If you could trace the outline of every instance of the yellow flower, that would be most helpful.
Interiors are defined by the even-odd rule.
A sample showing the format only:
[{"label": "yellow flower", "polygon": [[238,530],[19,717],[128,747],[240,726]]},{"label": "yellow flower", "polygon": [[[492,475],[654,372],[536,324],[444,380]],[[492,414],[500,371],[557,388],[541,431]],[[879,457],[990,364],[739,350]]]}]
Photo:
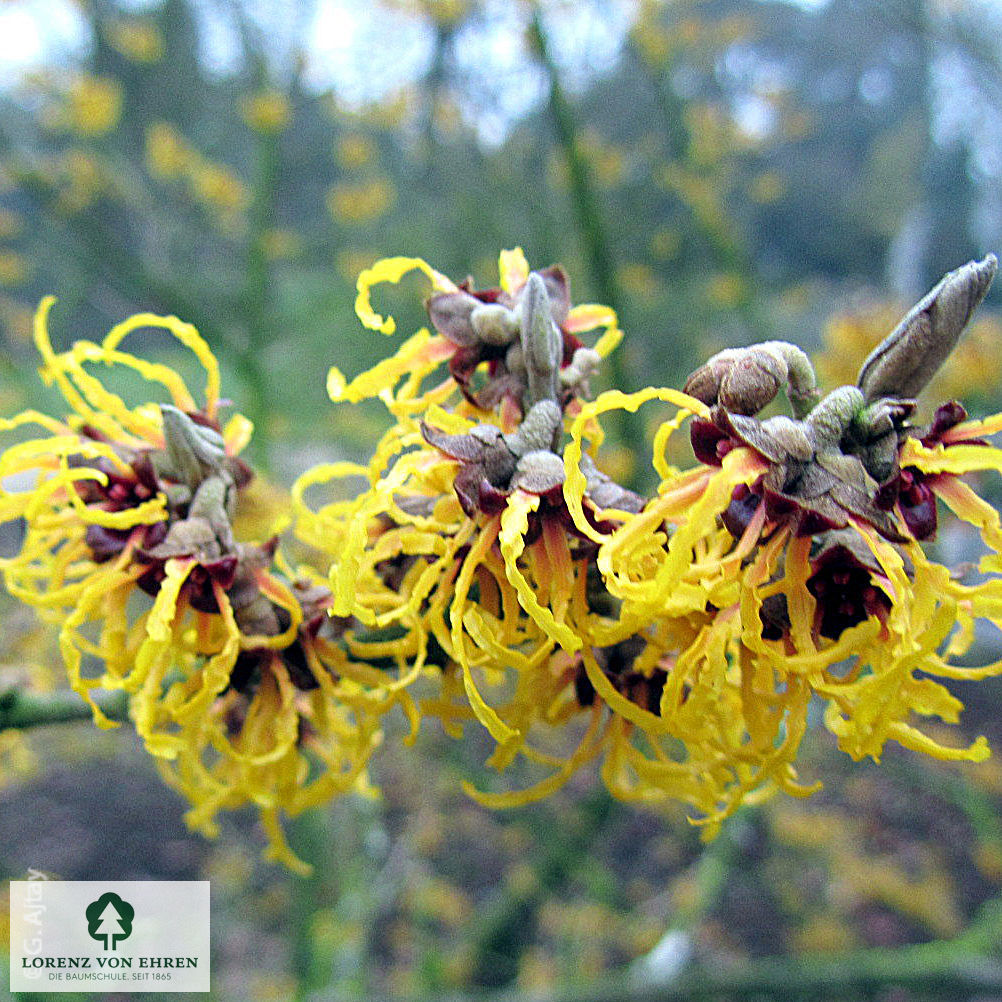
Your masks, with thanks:
[{"label": "yellow flower", "polygon": [[395,192],[391,182],[385,178],[374,178],[369,180],[350,183],[339,183],[332,187],[328,195],[327,202],[331,216],[338,222],[342,221],[355,224],[370,222],[384,215],[392,205],[395,198]]},{"label": "yellow flower", "polygon": [[137,19],[110,22],[104,30],[110,45],[128,59],[140,63],[153,63],[162,59],[165,49],[164,38],[158,27],[150,21]]},{"label": "yellow flower", "polygon": [[272,89],[266,89],[243,99],[241,103],[241,115],[250,127],[262,133],[278,133],[286,128],[291,118],[292,108],[288,99],[282,92]]},{"label": "yellow flower", "polygon": [[[330,369],[327,386],[332,400],[354,402],[377,397],[397,416],[424,412],[431,404],[444,405],[458,387],[467,392],[472,378],[502,352],[477,343],[477,336],[451,320],[448,309],[458,296],[461,312],[468,318],[478,304],[510,307],[523,292],[530,270],[521,248],[502,252],[499,259],[500,287],[481,291],[464,289],[419,258],[399,257],[382,259],[358,275],[355,311],[362,323],[368,328],[391,336],[397,329],[393,316],[382,316],[372,307],[372,290],[381,283],[396,284],[413,271],[421,272],[430,280],[432,289],[431,318],[437,334],[421,329],[403,344],[396,354],[349,382],[337,368]],[[577,335],[600,329],[604,332],[592,348],[601,359],[607,356],[622,338],[615,312],[607,307],[586,303],[567,308],[558,321],[564,340],[564,366],[572,361],[574,351],[582,345]],[[445,361],[449,361],[450,380],[422,393],[422,383]],[[566,276],[561,268],[550,268],[554,283],[565,286],[560,296],[566,296]],[[501,418],[507,431],[512,419],[510,414]]]},{"label": "yellow flower", "polygon": [[[816,401],[814,372],[802,351],[779,342],[719,353],[688,380],[686,393],[652,387],[630,395],[614,390],[588,402],[587,375],[620,336],[613,313],[599,306],[571,307],[566,275],[558,267],[531,273],[520,250],[501,254],[499,288],[479,291],[454,284],[418,258],[387,258],[359,276],[356,311],[366,326],[392,335],[396,323],[372,309],[372,287],[420,270],[433,284],[427,307],[435,334],[420,330],[393,356],[349,382],[334,368],[327,379],[332,400],[380,398],[396,419],[368,465],[336,463],[305,474],[294,490],[300,537],[330,556],[333,613],[363,625],[345,630],[347,649],[361,660],[390,659],[413,730],[418,715],[404,693],[422,675],[437,688],[418,705],[457,737],[468,719],[482,723],[497,744],[489,764],[502,771],[520,756],[544,772],[541,780],[518,792],[468,792],[482,803],[504,807],[547,795],[594,758],[609,789],[622,799],[686,803],[709,835],[739,806],[782,791],[804,797],[817,788],[799,781],[795,764],[813,700],[825,705],[824,722],[852,757],[879,756],[889,740],[942,759],[980,761],[989,753],[984,737],[959,748],[916,726],[919,717],[955,723],[962,705],[936,677],[974,679],[1002,672],[1002,662],[971,669],[954,664],[969,649],[979,617],[1001,627],[1002,527],[997,513],[957,479],[959,475],[1002,468],[1002,452],[981,440],[1002,430],[1002,417],[966,424],[959,404],[942,407],[924,434],[905,424],[913,405],[892,396],[895,379],[916,393],[935,357],[916,366],[906,352],[934,298],[946,304],[930,321],[946,354],[996,267],[989,257],[950,274],[864,369],[863,381]],[[661,483],[649,502],[615,484],[596,464],[605,412],[637,409],[653,400],[675,409],[653,434],[652,464]],[[935,531],[937,498],[979,530],[992,553],[980,565],[986,580],[966,584],[929,558],[921,544]],[[682,472],[671,465],[674,433],[687,422],[699,466]],[[754,417],[784,385],[797,419]],[[305,504],[305,493],[326,484],[334,498],[315,511]],[[605,327],[595,349],[585,349],[574,332]],[[445,360],[451,378],[425,384]]]},{"label": "yellow flower", "polygon": [[[238,540],[240,498],[252,474],[237,456],[251,436],[250,422],[237,414],[219,426],[220,384],[218,362],[195,329],[176,318],[140,314],[115,327],[100,344],[80,340],[62,354],[53,351],[45,322],[54,300],[47,298],[35,318],[35,342],[42,355],[42,378],[58,387],[72,412],[61,420],[30,410],[0,423],[0,430],[14,433],[37,425],[45,435],[16,442],[0,455],[0,519],[24,518],[27,529],[19,553],[0,562],[8,590],[60,624],[59,643],[71,687],[89,702],[99,726],[111,726],[94,699],[96,690],[125,690],[136,729],[168,780],[191,800],[190,824],[212,835],[218,810],[256,803],[269,837],[269,854],[301,870],[285,843],[279,823],[281,812],[294,814],[339,792],[366,787],[364,768],[379,739],[378,718],[397,702],[382,686],[381,673],[355,669],[336,640],[337,625],[326,617],[330,593],[284,563],[272,541]],[[119,345],[131,333],[148,327],[169,332],[195,355],[205,374],[203,403],[198,403],[183,378],[167,366],[125,353]],[[130,406],[90,371],[95,364],[134,372],[172,403]]]},{"label": "yellow flower", "polygon": [[120,84],[111,78],[104,77],[82,76],[73,81],[69,91],[66,111],[67,123],[72,130],[85,137],[96,137],[106,134],[117,125],[121,114],[122,92]]},{"label": "yellow flower", "polygon": [[[679,475],[665,468],[657,497],[608,536],[599,537],[572,498],[583,428],[599,411],[634,404],[641,398],[616,396],[585,405],[571,429],[572,445],[565,451],[567,504],[578,529],[598,542],[597,564],[610,594],[620,601],[623,622],[693,624],[693,638],[680,646],[668,674],[656,714],[628,713],[604,686],[611,706],[651,735],[668,734],[684,742],[689,761],[712,741],[718,757],[705,759],[698,777],[711,797],[698,801],[679,786],[671,794],[696,806],[713,826],[743,801],[777,787],[799,796],[811,791],[797,783],[794,762],[812,696],[826,703],[824,721],[850,756],[878,758],[888,740],[941,759],[983,760],[990,752],[983,736],[966,747],[946,746],[915,726],[914,717],[931,716],[956,724],[962,703],[934,678],[975,679],[1002,673],[1002,662],[965,668],[953,663],[969,649],[978,617],[998,626],[1002,537],[998,513],[958,479],[959,474],[1002,469],[1002,450],[984,444],[983,437],[1002,430],[1002,416],[962,424],[956,409],[945,407],[930,437],[908,438],[901,454],[901,495],[892,520],[845,509],[842,528],[819,525],[821,507],[799,509],[793,498],[777,499],[761,486],[771,461],[734,438],[721,461]],[[976,528],[991,551],[979,569],[991,577],[974,585],[955,580],[949,569],[930,560],[920,544],[935,528],[935,497]],[[619,795],[648,799],[665,790],[664,777],[681,772],[678,760],[654,769],[635,747],[626,746],[622,758],[635,770],[632,785],[610,785]],[[669,428],[690,413],[698,416],[693,438],[699,452],[710,424],[698,401],[690,401]],[[690,706],[699,708],[691,733],[682,729],[682,717]],[[660,435],[654,459],[664,455],[665,435]],[[699,728],[713,718],[712,739]],[[601,695],[601,676],[588,674]]]},{"label": "yellow flower", "polygon": [[153,176],[166,179],[181,177],[191,160],[192,152],[178,132],[167,122],[158,122],[149,126],[146,131],[146,160],[148,169]]},{"label": "yellow flower", "polygon": [[[521,755],[545,773],[541,780],[521,792],[487,793],[466,788],[478,801],[495,807],[523,803],[550,794],[586,763],[604,755],[603,777],[614,793],[647,800],[679,798],[707,815],[772,779],[795,790],[788,765],[800,733],[774,746],[783,715],[762,716],[758,750],[749,752],[741,712],[743,692],[726,656],[741,628],[739,618],[712,616],[696,581],[680,587],[678,613],[643,615],[603,594],[595,551],[643,501],[599,473],[592,459],[583,457],[582,438],[601,441],[595,418],[605,410],[661,398],[677,405],[676,429],[688,413],[705,413],[704,405],[672,390],[606,395],[594,404],[582,402],[578,380],[531,405],[518,366],[500,367],[496,347],[513,337],[505,311],[518,306],[525,330],[556,328],[552,362],[570,369],[580,345],[572,331],[605,327],[596,358],[619,337],[614,314],[601,306],[569,307],[564,273],[556,268],[531,275],[521,251],[501,254],[501,288],[480,294],[454,285],[419,259],[388,259],[360,277],[358,314],[368,326],[391,333],[394,322],[373,312],[369,296],[376,280],[397,281],[410,270],[422,270],[437,290],[428,307],[439,336],[419,332],[394,356],[350,383],[335,369],[328,380],[332,399],[354,401],[378,395],[397,418],[367,466],[338,462],[302,476],[294,490],[300,538],[330,555],[334,613],[360,621],[368,629],[344,634],[350,651],[362,658],[393,658],[401,688],[430,673],[438,692],[421,700],[420,713],[439,717],[448,733],[458,735],[465,721],[476,718],[497,742],[489,763],[502,770]],[[682,477],[671,496],[678,519],[711,474]],[[562,461],[545,447],[561,424],[561,409],[571,422],[572,442]],[[498,402],[496,415],[481,407],[468,387],[482,363],[487,363],[485,396]],[[570,750],[544,750],[581,715],[586,721]],[[423,378],[448,357],[453,379],[422,393]],[[305,493],[325,483],[336,498],[315,511],[305,505]],[[807,706],[804,687],[783,694],[791,718]],[[424,672],[433,646],[445,662],[438,672]],[[449,413],[442,408],[459,387],[466,395]],[[700,566],[709,566],[724,544],[720,536]],[[738,479],[756,476],[761,467],[751,459]],[[359,476],[367,483],[354,499],[349,484]],[[522,353],[534,352],[531,334],[522,334]],[[661,459],[656,465],[665,478],[676,476]],[[505,386],[504,396],[491,393],[491,381]],[[656,443],[663,453],[669,434],[664,430]],[[687,656],[694,643],[706,657]],[[666,513],[658,510],[651,523],[663,523]]]}]

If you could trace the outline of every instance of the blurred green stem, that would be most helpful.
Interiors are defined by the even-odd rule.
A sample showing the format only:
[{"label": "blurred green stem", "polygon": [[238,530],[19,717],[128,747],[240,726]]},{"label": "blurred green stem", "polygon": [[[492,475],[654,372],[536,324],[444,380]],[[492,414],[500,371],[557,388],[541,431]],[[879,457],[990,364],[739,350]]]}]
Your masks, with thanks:
[{"label": "blurred green stem", "polygon": [[291,967],[297,987],[296,1002],[310,998],[312,993],[328,984],[331,971],[323,969],[315,947],[314,919],[324,899],[323,885],[327,875],[330,849],[326,827],[327,813],[319,810],[308,810],[294,819],[290,826],[290,843],[297,857],[313,867],[311,874],[302,878],[294,878],[290,919],[291,935]]},{"label": "blurred green stem", "polygon": [[[0,732],[7,729],[24,730],[51,724],[92,720],[92,709],[76,693],[68,691],[40,694],[13,688],[0,693]],[[125,692],[115,692],[105,696],[97,696],[93,699],[108,718],[120,722],[128,719],[128,700]]]},{"label": "blurred green stem", "polygon": [[268,381],[264,357],[271,332],[271,269],[266,244],[268,235],[274,224],[280,158],[277,132],[260,131],[257,143],[257,167],[250,212],[242,310],[247,337],[246,350],[237,354],[240,373],[246,389],[246,406],[248,417],[254,422],[255,432],[251,444],[252,454],[256,464],[264,470],[268,469],[270,443]]},{"label": "blurred green stem", "polygon": [[518,962],[523,951],[533,941],[539,909],[548,897],[565,884],[581,866],[589,861],[591,847],[612,814],[615,802],[605,790],[599,790],[582,802],[577,825],[566,828],[566,837],[554,840],[545,856],[534,865],[534,879],[528,887],[507,888],[479,916],[471,936],[475,957],[472,980],[475,984],[499,986],[513,982],[518,972]]},{"label": "blurred green stem", "polygon": [[[558,68],[551,54],[538,7],[534,5],[528,32],[529,42],[549,81],[548,109],[557,138],[567,164],[576,223],[585,247],[591,282],[600,299],[622,318],[624,298],[616,276],[613,256],[586,160],[581,150],[578,138],[580,132],[574,112],[560,84]],[[615,416],[616,438],[636,456],[642,456],[647,450],[640,421],[636,415],[620,410]],[[612,353],[608,361],[611,380],[615,388],[628,393],[633,387],[628,365],[621,350]]]}]

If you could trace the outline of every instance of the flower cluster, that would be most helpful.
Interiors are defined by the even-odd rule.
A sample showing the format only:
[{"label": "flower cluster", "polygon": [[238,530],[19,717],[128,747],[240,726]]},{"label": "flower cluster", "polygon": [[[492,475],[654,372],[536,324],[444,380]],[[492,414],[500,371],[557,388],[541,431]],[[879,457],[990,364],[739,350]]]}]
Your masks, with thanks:
[{"label": "flower cluster", "polygon": [[[798,796],[812,792],[796,778],[795,759],[812,704],[824,703],[824,720],[850,755],[878,757],[887,739],[942,758],[983,758],[988,746],[944,747],[915,727],[916,715],[956,721],[961,703],[932,676],[979,679],[1002,666],[958,667],[980,617],[997,624],[998,555],[986,556],[975,581],[933,561],[921,545],[935,534],[937,499],[978,530],[995,555],[1000,541],[998,516],[958,475],[1001,467],[1002,453],[984,442],[1002,421],[968,422],[958,403],[943,406],[927,430],[909,425],[915,397],[951,351],[995,273],[994,257],[950,273],[865,362],[858,383],[819,398],[812,366],[802,351],[781,341],[722,352],[691,376],[684,392],[651,388],[628,395],[612,389],[589,402],[589,378],[620,336],[614,315],[600,306],[572,306],[566,276],[557,266],[532,273],[519,251],[501,254],[499,288],[457,286],[419,259],[384,260],[360,276],[357,310],[366,326],[391,334],[396,326],[371,308],[372,286],[420,269],[433,283],[427,307],[433,333],[423,329],[386,360],[349,383],[335,368],[327,383],[335,401],[379,397],[396,419],[367,466],[340,464],[309,472],[296,488],[300,533],[330,556],[334,612],[364,624],[366,632],[345,634],[354,653],[395,658],[401,684],[430,679],[419,709],[454,734],[475,717],[497,742],[490,764],[502,771],[521,755],[547,772],[528,790],[471,794],[489,805],[519,804],[551,792],[590,759],[602,758],[602,778],[616,796],[647,801],[682,800],[712,829],[742,802],[781,789]],[[654,400],[675,408],[654,437],[653,464],[660,481],[655,497],[645,499],[608,478],[596,464],[601,415]],[[302,502],[307,487],[365,477],[367,488],[311,512]],[[688,419],[697,466],[678,472],[665,458],[669,439]],[[574,717],[584,718],[573,751],[554,754],[548,731],[574,729]],[[756,417],[782,390],[793,416]],[[591,348],[577,336],[600,327],[605,331]],[[447,379],[429,379],[446,362]]]},{"label": "flower cluster", "polygon": [[[84,341],[57,355],[48,341],[45,300],[34,328],[45,380],[58,386],[73,413],[60,421],[31,410],[1,425],[7,432],[36,424],[46,434],[11,445],[0,457],[0,515],[26,522],[20,553],[0,563],[9,591],[56,621],[70,682],[106,725],[97,690],[126,690],[137,731],[167,778],[191,800],[190,822],[211,833],[217,811],[251,801],[259,807],[275,855],[295,867],[278,819],[367,782],[365,770],[387,711],[400,706],[414,737],[426,717],[457,738],[467,724],[482,725],[494,742],[489,765],[536,778],[506,789],[467,791],[487,806],[519,805],[546,796],[593,760],[613,795],[647,803],[682,801],[709,835],[738,805],[782,791],[802,797],[817,787],[800,782],[795,762],[814,707],[849,755],[878,757],[889,740],[942,759],[982,760],[989,752],[983,737],[966,747],[942,744],[917,726],[922,716],[955,723],[963,706],[943,681],[1002,674],[1002,662],[973,667],[966,660],[980,620],[1002,629],[1002,522],[963,476],[1002,471],[1002,452],[986,440],[1002,429],[1002,415],[971,422],[958,402],[943,403],[927,427],[914,426],[915,399],[953,349],[996,273],[994,256],[951,272],[865,360],[856,383],[821,396],[809,358],[792,344],[772,342],[721,352],[692,374],[685,387],[591,394],[590,381],[622,336],[611,309],[572,303],[567,275],[559,265],[532,272],[520,249],[501,253],[497,288],[455,283],[418,258],[383,259],[359,276],[356,313],[368,328],[392,335],[396,322],[373,309],[372,289],[418,271],[430,281],[429,321],[391,356],[351,380],[332,367],[326,385],[335,403],[382,402],[393,421],[367,463],[333,462],[303,473],[291,492],[296,535],[316,556],[317,568],[289,566],[272,528],[246,527],[251,471],[239,457],[252,429],[239,414],[220,424],[219,369],[197,331],[173,317],[137,316],[114,329],[100,345]],[[651,406],[667,411],[652,439],[656,491],[644,497],[601,470],[604,416]],[[195,354],[207,374],[203,403],[171,369],[121,351],[126,334],[145,327],[164,328]],[[944,512],[978,530],[985,552],[976,568],[937,563],[934,539]],[[133,371],[171,400],[130,407],[89,370],[94,363]],[[680,471],[667,458],[686,424],[696,463]],[[784,395],[791,413],[761,416]]]},{"label": "flower cluster", "polygon": [[[294,813],[365,782],[364,768],[379,737],[378,716],[387,705],[364,679],[356,681],[337,638],[337,623],[326,615],[331,595],[321,583],[285,565],[275,537],[241,539],[241,506],[253,474],[239,456],[253,430],[240,414],[220,424],[220,371],[207,345],[192,327],[174,318],[140,314],[114,328],[100,344],[80,340],[62,354],[53,350],[46,326],[52,300],[46,299],[35,318],[35,341],[42,357],[41,377],[58,388],[72,412],[59,420],[32,409],[0,424],[5,433],[36,427],[42,434],[13,443],[0,457],[0,520],[23,519],[26,527],[19,553],[0,562],[8,591],[60,625],[59,644],[71,686],[91,705],[97,724],[111,727],[96,696],[100,690],[125,690],[137,732],[171,784],[191,800],[190,824],[212,834],[217,810],[254,802],[259,808],[275,856],[296,867],[279,828],[279,812]],[[205,371],[204,402],[197,402],[183,379],[169,367],[125,353],[120,344],[131,332],[151,328],[167,331],[192,352]],[[104,384],[130,369],[171,402],[130,405]],[[96,362],[113,371],[104,382],[91,371]]]}]

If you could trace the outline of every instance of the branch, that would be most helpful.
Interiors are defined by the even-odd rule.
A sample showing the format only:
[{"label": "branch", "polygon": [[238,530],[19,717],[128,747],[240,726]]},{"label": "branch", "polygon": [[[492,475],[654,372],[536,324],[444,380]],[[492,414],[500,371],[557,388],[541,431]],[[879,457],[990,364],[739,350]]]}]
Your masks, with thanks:
[{"label": "branch", "polygon": [[[42,694],[13,688],[0,693],[0,732],[8,729],[21,730],[52,724],[91,720],[93,716],[91,707],[74,692],[67,690]],[[93,698],[102,711],[109,719],[121,722],[128,720],[128,700],[124,690]]]}]

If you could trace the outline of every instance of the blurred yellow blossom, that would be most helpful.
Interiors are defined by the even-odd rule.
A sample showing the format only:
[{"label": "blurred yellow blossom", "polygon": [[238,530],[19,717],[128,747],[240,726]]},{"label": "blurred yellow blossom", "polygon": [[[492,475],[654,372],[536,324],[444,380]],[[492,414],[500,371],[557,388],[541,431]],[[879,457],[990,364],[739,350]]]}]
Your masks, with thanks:
[{"label": "blurred yellow blossom", "polygon": [[688,155],[695,169],[716,163],[734,149],[736,135],[733,121],[725,110],[714,104],[693,104],[686,106],[685,117],[690,136]]},{"label": "blurred yellow blossom", "polygon": [[152,176],[165,181],[179,181],[184,182],[192,198],[213,210],[223,222],[233,222],[246,207],[249,201],[249,193],[246,185],[230,167],[210,161],[193,148],[170,122],[156,122],[147,127],[145,152],[147,168]]},{"label": "blurred yellow blossom", "polygon": [[24,283],[29,278],[31,271],[30,263],[20,254],[13,251],[0,248],[0,286],[16,286]]},{"label": "blurred yellow blossom", "polygon": [[118,124],[122,105],[122,87],[116,80],[106,77],[82,76],[72,82],[69,89],[65,111],[67,126],[81,136],[96,137],[108,133]]},{"label": "blurred yellow blossom", "polygon": [[434,22],[443,26],[451,26],[459,23],[466,15],[470,8],[470,0],[386,0],[387,5],[398,9],[406,13],[414,14],[428,18]]},{"label": "blurred yellow blossom", "polygon": [[848,950],[859,946],[858,935],[848,920],[832,914],[814,914],[808,916],[801,926],[791,935],[790,946],[794,952],[821,953],[835,953]]},{"label": "blurred yellow blossom", "polygon": [[377,148],[375,142],[367,135],[357,132],[353,132],[338,137],[335,146],[335,154],[338,165],[350,171],[373,163],[377,157]]},{"label": "blurred yellow blossom", "polygon": [[231,215],[244,209],[249,201],[249,195],[246,185],[231,169],[223,165],[201,160],[191,169],[191,179],[194,193],[199,200],[225,215]]},{"label": "blurred yellow blossom", "polygon": [[746,284],[742,275],[736,272],[720,272],[711,277],[707,285],[707,294],[711,302],[718,307],[727,308],[733,308],[739,304],[746,294]]},{"label": "blurred yellow blossom", "polygon": [[165,44],[161,31],[153,22],[143,19],[130,19],[109,22],[105,28],[105,35],[110,45],[126,58],[139,63],[151,63],[159,61],[164,56]]},{"label": "blurred yellow blossom", "polygon": [[328,193],[327,204],[331,215],[336,222],[359,224],[370,222],[384,215],[392,205],[396,195],[392,182],[387,178],[380,177],[356,182],[340,183],[333,186]]},{"label": "blurred yellow blossom", "polygon": [[618,281],[626,292],[633,296],[650,299],[655,297],[660,292],[660,282],[651,268],[643,262],[629,262],[621,265],[617,270],[616,275]]},{"label": "blurred yellow blossom", "polygon": [[146,160],[148,169],[153,176],[161,178],[176,178],[181,176],[191,161],[192,152],[183,138],[173,126],[165,122],[156,122],[146,128]]},{"label": "blurred yellow blossom", "polygon": [[14,782],[28,778],[38,771],[38,760],[26,736],[14,730],[0,731],[0,790]]},{"label": "blurred yellow blossom", "polygon": [[57,206],[61,211],[72,214],[82,211],[91,206],[107,187],[108,177],[102,161],[92,153],[81,149],[70,149],[55,164],[57,186],[58,184]]},{"label": "blurred yellow blossom", "polygon": [[251,128],[264,133],[276,133],[282,131],[289,123],[292,113],[291,104],[285,94],[275,89],[266,89],[243,99],[241,103],[241,113],[244,119]]},{"label": "blurred yellow blossom", "polygon": [[670,33],[661,21],[662,6],[653,0],[643,0],[638,6],[638,15],[631,29],[630,38],[644,60],[654,67],[660,66],[670,55],[672,46]]},{"label": "blurred yellow blossom", "polygon": [[691,210],[699,223],[709,231],[721,237],[727,237],[730,228],[727,214],[724,207],[721,193],[710,178],[698,172],[675,163],[666,166],[661,172],[659,178],[666,189],[675,192]]}]

